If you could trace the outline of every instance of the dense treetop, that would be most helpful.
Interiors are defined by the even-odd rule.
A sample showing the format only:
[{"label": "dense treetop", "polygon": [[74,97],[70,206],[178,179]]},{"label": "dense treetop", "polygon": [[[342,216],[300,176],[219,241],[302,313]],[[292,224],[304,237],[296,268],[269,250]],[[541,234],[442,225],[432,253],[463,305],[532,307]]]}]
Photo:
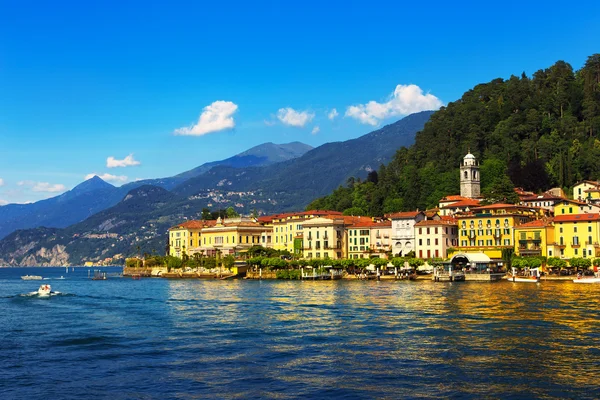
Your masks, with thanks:
[{"label": "dense treetop", "polygon": [[576,72],[567,62],[559,61],[549,68],[535,72],[532,76],[512,76],[507,80],[498,78],[469,90],[457,101],[450,103],[433,114],[423,130],[416,135],[415,144],[409,148],[400,148],[390,163],[371,173],[365,181],[350,179],[346,187],[340,187],[328,196],[314,200],[306,209],[332,209],[351,214],[381,215],[388,212],[434,207],[442,196],[459,193],[459,165],[469,149],[481,163],[482,194],[492,199],[508,187],[519,186],[532,191],[541,191],[556,186],[567,188],[582,179],[600,179],[600,72],[600,53],[590,56],[582,69]]}]

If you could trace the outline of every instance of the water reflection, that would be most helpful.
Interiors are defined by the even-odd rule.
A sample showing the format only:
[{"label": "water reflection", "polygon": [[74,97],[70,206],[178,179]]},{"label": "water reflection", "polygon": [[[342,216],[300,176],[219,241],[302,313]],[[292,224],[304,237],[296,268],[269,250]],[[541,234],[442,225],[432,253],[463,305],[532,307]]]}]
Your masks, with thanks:
[{"label": "water reflection", "polygon": [[165,369],[169,381],[189,383],[199,397],[285,398],[298,396],[367,398],[376,397],[518,397],[585,397],[600,390],[596,377],[600,372],[598,360],[600,343],[598,302],[600,286],[555,282],[544,282],[534,285],[505,282],[491,283],[376,282],[192,281],[168,281],[167,305],[172,326],[169,330],[169,352],[175,355]]}]

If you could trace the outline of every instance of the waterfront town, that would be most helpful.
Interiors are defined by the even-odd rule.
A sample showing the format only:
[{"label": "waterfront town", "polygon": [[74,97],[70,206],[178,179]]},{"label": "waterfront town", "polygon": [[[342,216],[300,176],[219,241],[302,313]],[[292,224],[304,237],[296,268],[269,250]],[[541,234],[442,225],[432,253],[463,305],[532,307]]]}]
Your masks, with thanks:
[{"label": "waterfront town", "polygon": [[[542,265],[549,271],[571,267],[591,267],[595,258],[600,257],[600,182],[586,180],[577,183],[570,198],[559,188],[536,194],[515,188],[520,200],[518,204],[499,203],[483,205],[480,193],[480,178],[479,165],[475,157],[469,153],[464,158],[460,167],[460,194],[443,197],[435,209],[392,213],[381,217],[349,216],[336,211],[316,210],[286,213],[255,217],[220,218],[216,220],[195,220],[183,222],[169,229],[168,255],[178,258],[228,256],[240,260],[253,247],[258,246],[289,254],[293,259],[308,260],[371,260],[401,257],[422,260],[418,265],[441,265],[444,259],[449,264],[490,272],[506,272],[507,254],[510,259],[541,260],[532,263],[531,267]],[[527,267],[527,261],[519,263],[515,261],[515,265]]]}]

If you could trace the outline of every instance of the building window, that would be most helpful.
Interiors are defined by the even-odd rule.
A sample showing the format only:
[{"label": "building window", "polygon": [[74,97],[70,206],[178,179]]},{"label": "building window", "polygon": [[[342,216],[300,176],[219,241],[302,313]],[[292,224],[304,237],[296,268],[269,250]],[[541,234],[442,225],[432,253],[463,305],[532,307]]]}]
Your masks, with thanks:
[{"label": "building window", "polygon": [[592,226],[590,226],[592,225],[588,226],[588,232],[592,232]]},{"label": "building window", "polygon": [[428,237],[427,242],[428,247],[430,244],[430,240]]}]

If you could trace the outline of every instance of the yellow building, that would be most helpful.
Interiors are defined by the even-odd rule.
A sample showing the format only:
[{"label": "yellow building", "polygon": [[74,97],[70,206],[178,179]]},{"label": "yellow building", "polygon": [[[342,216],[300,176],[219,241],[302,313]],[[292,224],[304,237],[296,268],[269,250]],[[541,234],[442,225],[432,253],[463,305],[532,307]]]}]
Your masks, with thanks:
[{"label": "yellow building", "polygon": [[457,215],[459,233],[458,242],[458,251],[465,253],[472,253],[481,252],[487,255],[490,259],[501,260],[503,249],[513,249],[515,245],[514,228],[526,223],[542,217],[547,214],[548,210],[500,203],[486,206],[472,208],[470,212]]},{"label": "yellow building", "polygon": [[201,233],[203,228],[213,226],[215,225],[216,221],[211,221],[191,220],[172,227],[168,230],[169,240],[169,255],[181,258],[185,254],[189,256],[199,252],[200,250]]},{"label": "yellow building", "polygon": [[519,226],[515,227],[515,255],[520,256],[537,256],[554,257],[556,253],[554,247],[555,236],[554,235],[555,229],[551,219],[542,219],[525,223]]},{"label": "yellow building", "polygon": [[589,203],[579,201],[564,199],[563,200],[554,205],[554,216],[565,215],[583,214],[590,213],[594,214],[596,213],[600,213],[600,207],[596,205]]},{"label": "yellow building", "polygon": [[312,210],[303,212],[278,214],[272,217],[273,236],[272,241],[272,247],[276,250],[286,250],[293,254],[302,250],[303,224],[306,221],[316,217],[337,216],[342,216],[342,212],[321,210]]},{"label": "yellow building", "polygon": [[329,218],[323,217],[319,217],[304,221],[303,226],[303,257],[307,259],[316,258],[322,258],[341,259],[346,257],[345,229],[346,223],[343,216]]},{"label": "yellow building", "polygon": [[594,213],[581,213],[579,214],[563,214],[555,216],[554,221],[554,225],[555,229],[554,234],[555,239],[553,245],[554,251],[549,251],[548,257],[558,257],[568,259],[575,257],[591,258],[600,257],[600,214]]},{"label": "yellow building", "polygon": [[205,255],[212,256],[218,252],[222,255],[234,254],[247,251],[250,247],[261,244],[261,237],[264,233],[266,227],[253,219],[247,218],[240,217],[234,218],[218,219],[213,227],[207,227],[202,229],[200,249]]},{"label": "yellow building", "polygon": [[573,188],[573,200],[584,201],[588,195],[587,190],[599,188],[600,186],[600,182],[588,180],[584,180],[575,184]]}]

